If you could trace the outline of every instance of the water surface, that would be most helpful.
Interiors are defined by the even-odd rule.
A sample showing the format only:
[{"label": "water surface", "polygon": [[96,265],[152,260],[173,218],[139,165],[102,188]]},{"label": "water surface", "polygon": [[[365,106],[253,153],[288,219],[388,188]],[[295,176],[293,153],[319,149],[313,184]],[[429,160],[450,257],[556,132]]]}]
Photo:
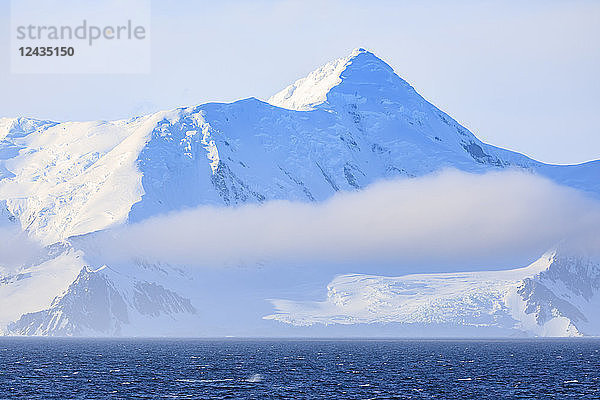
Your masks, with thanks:
[{"label": "water surface", "polygon": [[502,399],[506,398],[559,399],[600,399],[600,340],[591,339],[579,340],[234,340],[156,339],[57,339],[1,338],[0,343],[0,398],[47,399],[392,399]]}]

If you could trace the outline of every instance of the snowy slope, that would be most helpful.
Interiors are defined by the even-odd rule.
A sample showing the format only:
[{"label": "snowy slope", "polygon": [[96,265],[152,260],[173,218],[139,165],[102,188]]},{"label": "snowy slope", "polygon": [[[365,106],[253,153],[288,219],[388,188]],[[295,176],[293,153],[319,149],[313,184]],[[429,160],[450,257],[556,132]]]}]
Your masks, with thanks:
[{"label": "snowy slope", "polygon": [[460,273],[424,274],[389,277],[356,274],[337,276],[327,287],[327,299],[319,302],[298,302],[286,300],[273,300],[277,313],[263,318],[296,325],[397,323],[406,324],[450,325],[507,328],[539,336],[575,336],[600,334],[600,316],[596,311],[600,305],[600,264],[589,259],[570,256],[561,256],[554,251],[544,255],[528,267],[513,270]]},{"label": "snowy slope", "polygon": [[24,335],[74,336],[161,335],[184,335],[185,331],[170,331],[169,318],[186,317],[193,317],[197,312],[189,300],[168,289],[152,280],[146,280],[147,271],[138,270],[135,277],[105,266],[95,270],[85,266],[65,291],[52,300],[49,308],[34,312],[23,314],[17,321],[6,326],[9,334]]},{"label": "snowy slope", "polygon": [[37,260],[30,265],[24,266],[18,271],[13,273],[5,273],[0,276],[0,331],[4,331],[7,325],[12,321],[16,320],[25,312],[44,309],[49,305],[53,298],[67,289],[70,284],[76,277],[82,266],[81,252],[58,245],[48,249],[47,256]]},{"label": "snowy slope", "polygon": [[[48,259],[20,266],[17,274],[0,273],[0,327],[17,334],[138,334],[140,328],[164,327],[162,317],[184,321],[201,313],[201,307],[193,301],[193,281],[169,267],[149,269],[133,261],[131,265],[108,265],[72,246],[72,238],[172,211],[207,204],[227,206],[281,199],[315,202],[325,200],[338,191],[358,190],[382,178],[420,176],[448,167],[475,173],[508,168],[524,169],[600,197],[600,161],[571,166],[546,165],[525,156],[480,142],[473,134],[424,99],[387,64],[365,49],[357,49],[352,54],[322,67],[270,98],[268,103],[252,98],[230,103],[211,103],[119,121],[58,122],[21,118],[0,118],[0,201],[5,218],[16,221],[23,231],[47,245]],[[95,325],[89,318],[90,313],[102,316],[103,324]],[[139,296],[145,296],[153,306],[139,306]],[[487,280],[507,280],[494,275]],[[148,307],[159,311],[147,314]]]},{"label": "snowy slope", "polygon": [[137,158],[144,145],[146,138],[166,112],[125,121],[106,122],[58,123],[22,119],[4,120],[0,123],[0,171],[4,171],[4,177],[0,182],[0,198],[5,200],[8,210],[20,220],[21,226],[46,244],[50,244],[73,236],[95,231],[126,221],[132,204],[139,201],[144,192],[141,183],[141,173],[137,168]]}]

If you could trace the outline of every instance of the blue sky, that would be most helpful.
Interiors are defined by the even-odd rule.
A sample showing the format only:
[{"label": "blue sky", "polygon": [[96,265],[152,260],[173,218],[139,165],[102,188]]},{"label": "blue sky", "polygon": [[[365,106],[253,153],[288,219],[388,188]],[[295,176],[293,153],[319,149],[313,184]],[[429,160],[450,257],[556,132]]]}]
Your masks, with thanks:
[{"label": "blue sky", "polygon": [[[416,2],[386,1],[307,1],[180,1],[152,3],[152,62],[150,74],[128,75],[15,75],[10,73],[8,57],[0,57],[0,116],[27,116],[60,120],[115,119],[149,112],[211,101],[229,101],[251,96],[264,99],[327,61],[347,55],[354,47],[365,47],[386,61],[423,96],[466,126],[484,141],[521,152],[545,162],[574,163],[600,158],[600,22],[600,2],[582,1],[505,2],[435,1]],[[0,52],[8,55],[9,33],[9,1],[0,2]]]}]

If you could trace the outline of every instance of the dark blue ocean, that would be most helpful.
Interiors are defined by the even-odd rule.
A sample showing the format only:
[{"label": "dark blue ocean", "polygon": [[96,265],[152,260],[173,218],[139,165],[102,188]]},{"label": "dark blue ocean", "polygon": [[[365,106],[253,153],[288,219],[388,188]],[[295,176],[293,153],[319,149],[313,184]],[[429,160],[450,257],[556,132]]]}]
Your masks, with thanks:
[{"label": "dark blue ocean", "polygon": [[0,343],[0,398],[9,399],[458,399],[600,399],[600,340],[305,340],[235,340],[145,339],[49,339],[1,338]]}]

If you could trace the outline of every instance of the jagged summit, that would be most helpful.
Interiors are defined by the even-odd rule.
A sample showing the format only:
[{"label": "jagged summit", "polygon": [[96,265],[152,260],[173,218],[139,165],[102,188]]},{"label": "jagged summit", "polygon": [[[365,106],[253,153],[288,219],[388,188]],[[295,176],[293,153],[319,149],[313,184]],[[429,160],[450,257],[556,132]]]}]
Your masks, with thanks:
[{"label": "jagged summit", "polygon": [[[304,78],[300,79],[268,99],[268,103],[280,107],[300,111],[310,110],[331,99],[329,95],[333,88],[340,89],[351,89],[355,92],[343,90],[342,93],[360,93],[367,89],[383,89],[389,85],[406,89],[411,87],[397,75],[389,65],[372,53],[362,48],[356,48],[348,56],[334,60],[317,69]],[[342,83],[349,88],[340,87]]]}]

